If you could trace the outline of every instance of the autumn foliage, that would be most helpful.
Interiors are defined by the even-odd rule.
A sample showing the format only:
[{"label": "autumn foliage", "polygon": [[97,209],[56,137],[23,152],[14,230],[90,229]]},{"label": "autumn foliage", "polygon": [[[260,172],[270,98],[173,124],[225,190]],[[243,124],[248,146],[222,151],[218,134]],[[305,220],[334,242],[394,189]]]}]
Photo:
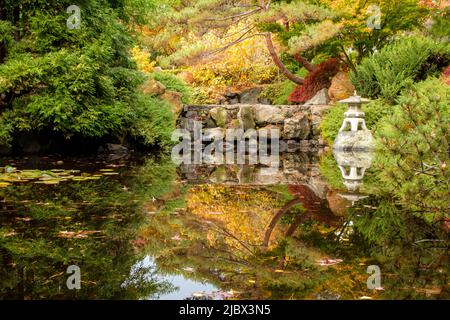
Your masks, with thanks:
[{"label": "autumn foliage", "polygon": [[327,88],[331,85],[331,81],[334,76],[338,73],[340,66],[338,58],[332,58],[325,61],[316,66],[313,71],[311,71],[305,79],[303,86],[297,86],[291,94],[288,99],[289,102],[298,103],[303,103],[309,100],[315,96],[321,89]]}]

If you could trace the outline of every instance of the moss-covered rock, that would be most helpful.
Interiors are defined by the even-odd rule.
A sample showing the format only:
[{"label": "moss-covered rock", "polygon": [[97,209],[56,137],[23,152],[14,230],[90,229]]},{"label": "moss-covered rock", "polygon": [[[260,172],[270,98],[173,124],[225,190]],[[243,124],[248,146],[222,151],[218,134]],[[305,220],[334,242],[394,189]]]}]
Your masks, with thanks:
[{"label": "moss-covered rock", "polygon": [[241,126],[244,130],[253,129],[255,128],[256,124],[255,124],[253,108],[250,106],[242,106],[239,111],[238,116],[239,122]]},{"label": "moss-covered rock", "polygon": [[220,127],[225,127],[227,122],[227,112],[225,108],[221,107],[215,107],[210,110],[210,114],[211,118],[215,121],[216,125]]}]

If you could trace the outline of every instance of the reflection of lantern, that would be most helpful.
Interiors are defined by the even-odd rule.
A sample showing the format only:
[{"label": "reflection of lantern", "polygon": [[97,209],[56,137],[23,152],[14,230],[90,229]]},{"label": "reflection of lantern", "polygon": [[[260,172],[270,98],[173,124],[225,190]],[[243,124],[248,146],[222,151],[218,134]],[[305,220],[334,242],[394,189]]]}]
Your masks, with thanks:
[{"label": "reflection of lantern", "polygon": [[348,193],[341,194],[341,196],[349,200],[353,203],[365,197],[359,194],[358,191],[362,184],[365,172],[370,166],[373,158],[373,152],[348,152],[335,150],[334,155],[337,162],[343,178],[343,184],[347,187]]},{"label": "reflection of lantern", "polygon": [[372,149],[373,143],[373,138],[369,130],[367,129],[365,121],[365,114],[360,108],[361,104],[369,102],[370,100],[361,98],[355,94],[355,95],[347,99],[340,101],[340,103],[346,103],[349,107],[345,113],[345,117],[336,139],[334,143],[333,148],[337,150],[368,150]]}]

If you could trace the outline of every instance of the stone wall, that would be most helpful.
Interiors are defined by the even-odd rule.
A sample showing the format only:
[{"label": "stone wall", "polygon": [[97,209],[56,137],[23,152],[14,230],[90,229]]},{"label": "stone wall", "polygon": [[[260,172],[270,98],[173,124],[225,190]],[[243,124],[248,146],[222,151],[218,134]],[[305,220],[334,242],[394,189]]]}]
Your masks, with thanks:
[{"label": "stone wall", "polygon": [[288,152],[305,151],[326,146],[326,142],[320,138],[319,125],[325,111],[331,107],[327,105],[275,105],[253,104],[235,104],[231,105],[185,105],[177,120],[177,128],[192,130],[195,121],[201,122],[203,129],[242,129],[246,130],[251,129],[280,129],[280,152]]},{"label": "stone wall", "polygon": [[322,192],[325,188],[325,182],[321,180],[320,172],[318,163],[319,159],[319,153],[303,152],[301,153],[286,153],[281,156],[278,166],[274,167],[259,165],[239,165],[235,164],[231,165],[189,165],[183,164],[178,169],[181,179],[187,181],[191,184],[213,184],[236,185],[274,185],[278,184],[301,185],[308,184],[316,186],[315,188]]}]

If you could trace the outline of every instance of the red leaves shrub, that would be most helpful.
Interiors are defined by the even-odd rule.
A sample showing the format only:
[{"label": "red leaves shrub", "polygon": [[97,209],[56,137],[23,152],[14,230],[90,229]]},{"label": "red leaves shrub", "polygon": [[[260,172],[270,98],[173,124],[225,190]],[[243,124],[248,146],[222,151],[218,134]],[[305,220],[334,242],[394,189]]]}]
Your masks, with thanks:
[{"label": "red leaves shrub", "polygon": [[442,74],[442,78],[444,82],[445,83],[449,85],[450,85],[450,66],[448,67],[444,70]]},{"label": "red leaves shrub", "polygon": [[290,95],[288,99],[289,102],[298,103],[303,103],[309,100],[315,96],[321,89],[327,88],[331,85],[331,81],[334,76],[338,73],[340,65],[339,64],[339,60],[335,58],[332,58],[317,65],[314,70],[309,73],[304,82],[302,86],[297,86],[294,90]]}]

